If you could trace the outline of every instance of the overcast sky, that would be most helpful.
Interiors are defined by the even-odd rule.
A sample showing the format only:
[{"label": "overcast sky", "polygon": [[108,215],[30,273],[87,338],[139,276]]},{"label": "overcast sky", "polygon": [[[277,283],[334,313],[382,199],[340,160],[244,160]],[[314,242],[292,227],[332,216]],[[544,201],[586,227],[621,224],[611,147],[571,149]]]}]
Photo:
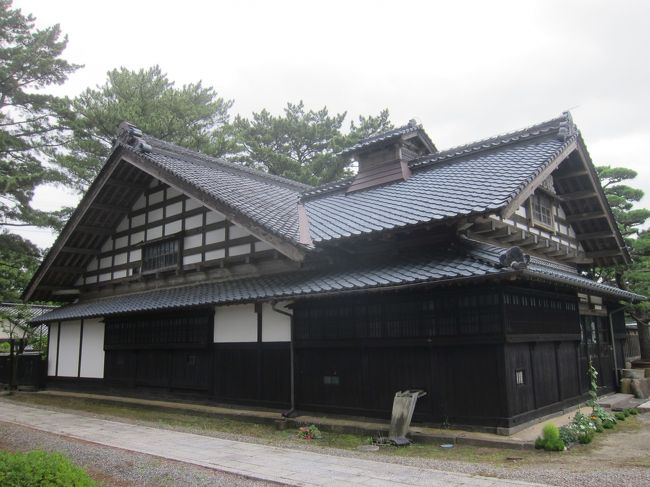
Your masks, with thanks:
[{"label": "overcast sky", "polygon": [[[308,108],[328,107],[331,112],[347,111],[352,118],[389,108],[394,123],[401,124],[414,117],[421,122],[440,150],[542,121],[570,109],[596,164],[624,165],[640,172],[635,184],[650,194],[650,168],[647,155],[650,138],[650,58],[650,2],[644,1],[421,1],[193,1],[129,1],[15,0],[14,5],[36,16],[39,27],[59,23],[70,39],[64,58],[85,65],[56,92],[73,96],[87,87],[105,83],[107,70],[121,66],[136,70],[158,64],[178,85],[201,80],[235,103],[232,113],[246,115],[264,108],[278,113],[287,102],[303,100]],[[76,199],[48,189],[37,192],[36,204],[46,208]],[[26,230],[23,234],[45,248],[53,243],[53,236],[44,229]],[[642,204],[650,207],[650,196]]]}]

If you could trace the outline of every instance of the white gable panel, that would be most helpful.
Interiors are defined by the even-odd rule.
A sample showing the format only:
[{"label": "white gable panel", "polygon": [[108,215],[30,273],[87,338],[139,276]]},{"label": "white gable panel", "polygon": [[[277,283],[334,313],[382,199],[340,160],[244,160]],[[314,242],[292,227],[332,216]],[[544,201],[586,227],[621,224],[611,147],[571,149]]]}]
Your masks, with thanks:
[{"label": "white gable panel", "polygon": [[273,310],[272,305],[265,303],[262,307],[263,314],[262,327],[262,341],[267,342],[287,342],[291,340],[290,318],[287,316]]},{"label": "white gable panel", "polygon": [[253,304],[239,305],[215,307],[214,332],[214,339],[215,343],[257,342],[257,315]]},{"label": "white gable panel", "polygon": [[58,334],[58,323],[53,323],[49,325],[48,346],[48,376],[55,376],[56,372]]},{"label": "white gable panel", "polygon": [[81,324],[79,320],[71,321],[61,322],[60,341],[58,345],[59,353],[59,359],[58,376],[67,377],[77,377],[78,375],[80,334]]},{"label": "white gable panel", "polygon": [[104,374],[104,323],[97,319],[84,320],[82,345],[81,362],[80,376],[87,378],[103,378]]}]

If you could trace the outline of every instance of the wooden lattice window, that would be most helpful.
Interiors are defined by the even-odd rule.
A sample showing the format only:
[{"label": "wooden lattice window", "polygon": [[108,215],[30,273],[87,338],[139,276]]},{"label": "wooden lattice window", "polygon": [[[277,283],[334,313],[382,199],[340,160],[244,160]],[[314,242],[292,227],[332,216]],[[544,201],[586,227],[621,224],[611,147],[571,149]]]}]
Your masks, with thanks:
[{"label": "wooden lattice window", "polygon": [[174,268],[178,267],[180,260],[180,241],[176,239],[157,242],[143,247],[142,252],[142,268],[143,272],[157,271]]},{"label": "wooden lattice window", "polygon": [[515,372],[515,381],[517,385],[525,385],[525,371],[522,369],[517,369]]},{"label": "wooden lattice window", "polygon": [[553,202],[551,198],[544,194],[534,194],[531,198],[532,219],[534,224],[539,224],[552,229],[553,227]]}]

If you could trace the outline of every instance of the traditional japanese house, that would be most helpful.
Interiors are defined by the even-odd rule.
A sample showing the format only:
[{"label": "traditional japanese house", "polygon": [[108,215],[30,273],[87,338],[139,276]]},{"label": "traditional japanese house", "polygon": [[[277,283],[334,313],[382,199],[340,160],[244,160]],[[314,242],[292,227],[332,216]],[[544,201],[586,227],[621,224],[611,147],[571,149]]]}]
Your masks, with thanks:
[{"label": "traditional japanese house", "polygon": [[418,402],[415,420],[511,431],[527,421],[580,401],[588,390],[587,365],[590,360],[598,369],[603,392],[616,388],[616,369],[622,367],[625,326],[621,303],[644,298],[592,279],[586,273],[592,266],[629,263],[629,254],[617,228],[580,133],[568,114],[528,128],[441,152],[416,122],[359,142],[341,155],[358,161],[358,173],[351,178],[314,188],[217,159],[149,137],[127,123],[122,124],[111,154],[24,293],[24,300],[68,302],[40,319],[49,322],[49,387],[86,388],[130,394],[152,394],[388,418],[396,390],[423,389],[428,394]]}]

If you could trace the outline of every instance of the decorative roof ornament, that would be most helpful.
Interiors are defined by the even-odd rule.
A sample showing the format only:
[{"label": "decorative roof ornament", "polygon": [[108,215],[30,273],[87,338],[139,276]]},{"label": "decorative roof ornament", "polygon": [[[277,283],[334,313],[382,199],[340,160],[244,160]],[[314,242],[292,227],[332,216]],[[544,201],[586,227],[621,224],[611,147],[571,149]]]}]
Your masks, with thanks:
[{"label": "decorative roof ornament", "polygon": [[117,139],[118,141],[130,146],[139,151],[146,153],[152,152],[152,146],[144,141],[142,131],[134,125],[125,121],[119,125],[117,133]]},{"label": "decorative roof ornament", "polygon": [[516,270],[521,270],[525,269],[530,261],[530,255],[524,253],[522,249],[518,246],[514,246],[499,255],[499,263],[498,267],[505,268],[509,267]]},{"label": "decorative roof ornament", "polygon": [[563,119],[559,125],[558,136],[560,140],[565,141],[572,136],[575,135],[577,130],[571,115],[569,111],[565,111],[563,114]]}]

